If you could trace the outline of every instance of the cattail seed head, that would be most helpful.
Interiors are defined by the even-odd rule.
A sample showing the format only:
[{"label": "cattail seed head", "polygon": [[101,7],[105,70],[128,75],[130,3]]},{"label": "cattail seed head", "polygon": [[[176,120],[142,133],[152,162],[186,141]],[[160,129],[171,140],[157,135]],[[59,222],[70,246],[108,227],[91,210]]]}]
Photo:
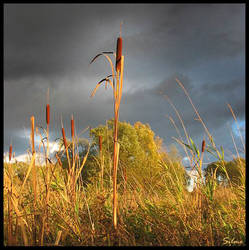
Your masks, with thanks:
[{"label": "cattail seed head", "polygon": [[121,70],[121,64],[122,48],[122,38],[120,37],[118,37],[117,41],[116,56],[116,70],[117,72]]},{"label": "cattail seed head", "polygon": [[49,126],[50,120],[50,106],[48,103],[46,106],[46,122]]},{"label": "cattail seed head", "polygon": [[12,153],[12,145],[10,145],[9,150],[9,161],[11,161]]},{"label": "cattail seed head", "polygon": [[36,152],[35,151],[34,140],[34,132],[35,124],[35,120],[34,116],[31,116],[30,121],[31,119],[31,137],[32,149],[32,153]]},{"label": "cattail seed head", "polygon": [[101,153],[102,150],[102,136],[99,136],[99,149]]},{"label": "cattail seed head", "polygon": [[205,148],[205,140],[203,140],[202,143],[202,154],[204,152]]},{"label": "cattail seed head", "polygon": [[73,139],[74,137],[74,119],[72,114],[71,125],[71,135]]},{"label": "cattail seed head", "polygon": [[65,148],[67,147],[67,141],[66,140],[64,127],[62,127],[62,132],[63,140]]}]

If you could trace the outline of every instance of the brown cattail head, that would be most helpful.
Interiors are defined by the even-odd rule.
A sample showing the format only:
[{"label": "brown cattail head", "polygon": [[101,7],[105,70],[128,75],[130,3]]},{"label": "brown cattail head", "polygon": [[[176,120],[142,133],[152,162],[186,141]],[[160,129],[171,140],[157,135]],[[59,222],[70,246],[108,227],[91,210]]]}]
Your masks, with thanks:
[{"label": "brown cattail head", "polygon": [[99,149],[101,153],[102,150],[102,136],[100,134],[99,139]]},{"label": "brown cattail head", "polygon": [[203,140],[202,143],[202,154],[204,152],[205,148],[205,140]]},{"label": "brown cattail head", "polygon": [[74,119],[72,114],[71,123],[71,135],[73,139],[74,137]]},{"label": "brown cattail head", "polygon": [[9,150],[9,161],[11,161],[12,153],[12,145],[10,145]]},{"label": "brown cattail head", "polygon": [[116,70],[117,72],[121,70],[121,65],[122,49],[122,38],[120,37],[118,37],[117,41],[116,56]]},{"label": "brown cattail head", "polygon": [[62,132],[63,140],[65,148],[67,147],[67,141],[66,140],[64,127],[62,127]]},{"label": "brown cattail head", "polygon": [[46,106],[46,122],[49,126],[50,120],[50,106],[48,103]]},{"label": "brown cattail head", "polygon": [[31,137],[32,149],[32,153],[36,152],[35,151],[34,140],[34,132],[35,124],[35,120],[34,116],[31,116],[30,121],[31,119]]}]

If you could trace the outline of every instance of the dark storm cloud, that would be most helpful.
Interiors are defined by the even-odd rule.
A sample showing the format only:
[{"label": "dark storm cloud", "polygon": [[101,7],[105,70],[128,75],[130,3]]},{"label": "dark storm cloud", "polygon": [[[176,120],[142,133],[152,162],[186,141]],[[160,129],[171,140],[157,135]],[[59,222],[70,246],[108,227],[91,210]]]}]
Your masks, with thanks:
[{"label": "dark storm cloud", "polygon": [[120,22],[125,21],[122,27],[123,49],[125,58],[124,91],[120,111],[120,119],[133,123],[139,120],[150,124],[155,133],[164,139],[166,144],[173,142],[172,136],[177,136],[175,129],[166,116],[171,116],[180,128],[180,124],[172,108],[162,94],[167,94],[181,114],[189,133],[199,139],[203,137],[203,129],[198,121],[193,119],[197,117],[183,92],[176,82],[175,77],[180,79],[189,93],[208,127],[217,134],[217,140],[231,145],[224,128],[228,122],[232,122],[230,112],[225,103],[230,103],[239,119],[244,120],[245,114],[245,6],[241,4],[158,4],[154,5],[116,4],[4,4],[4,151],[8,148],[10,137],[19,149],[20,153],[24,151],[21,143],[26,147],[27,143],[21,132],[24,127],[28,129],[30,116],[34,114],[38,124],[45,125],[46,91],[50,89],[51,119],[51,136],[60,137],[60,117],[63,116],[64,126],[69,131],[71,113],[75,116],[77,130],[104,124],[106,119],[111,119],[113,112],[112,91],[101,86],[93,99],[89,97],[97,82],[110,73],[108,62],[104,58],[100,58],[89,67],[89,62],[100,51],[114,51],[116,47],[115,41],[119,33]]},{"label": "dark storm cloud", "polygon": [[[174,142],[173,137],[178,137],[176,129],[168,117],[173,119],[176,126],[180,132],[182,137],[186,141],[183,128],[179,119],[174,109],[164,96],[167,95],[179,113],[189,136],[196,140],[200,145],[202,139],[207,136],[204,128],[201,123],[197,120],[197,116],[187,97],[182,89],[175,80],[176,76],[182,83],[190,96],[202,119],[209,131],[214,137],[218,145],[225,145],[233,148],[230,134],[230,130],[234,120],[227,104],[231,104],[233,110],[236,115],[237,119],[245,120],[245,102],[244,79],[229,80],[225,82],[207,83],[197,86],[190,78],[185,75],[175,73],[175,74],[164,80],[154,88],[146,89],[141,89],[124,96],[124,102],[125,110],[123,115],[127,117],[133,122],[139,120],[145,123],[149,123],[158,136],[159,134],[168,145]],[[237,137],[237,143],[241,144]]]}]

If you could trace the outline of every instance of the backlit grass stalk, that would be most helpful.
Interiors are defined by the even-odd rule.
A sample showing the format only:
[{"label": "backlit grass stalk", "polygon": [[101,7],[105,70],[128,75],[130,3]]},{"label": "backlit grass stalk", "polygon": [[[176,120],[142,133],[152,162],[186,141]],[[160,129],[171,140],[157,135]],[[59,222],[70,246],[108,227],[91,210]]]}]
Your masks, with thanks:
[{"label": "backlit grass stalk", "polygon": [[[112,52],[104,52],[95,56],[95,58],[90,62],[92,63],[98,56],[103,55],[106,57],[110,64],[112,72],[112,75],[108,76],[99,82],[95,88],[91,95],[92,96],[94,95],[97,89],[103,81],[107,82],[111,85],[113,89],[114,103],[114,122],[113,141],[114,145],[113,156],[113,224],[115,231],[117,228],[117,208],[118,204],[117,199],[117,178],[118,158],[119,152],[118,133],[118,129],[119,109],[122,95],[123,79],[123,75],[124,57],[122,54],[122,40],[121,35],[119,36],[117,40],[116,57],[116,64],[115,66],[116,74],[114,74],[114,69],[113,64],[109,56],[105,55],[108,54],[112,54]],[[113,81],[112,83],[108,77],[112,76]]]},{"label": "backlit grass stalk", "polygon": [[[35,214],[36,214],[36,210],[37,194],[37,176],[35,162],[35,158],[32,166],[33,184],[34,200],[33,205],[34,209],[34,216],[33,233],[34,245],[36,245],[36,234],[37,236],[36,229],[36,224],[37,216]],[[32,153],[32,157],[34,157],[35,153],[35,145],[34,138],[35,122],[35,118],[33,115],[31,118],[31,139]]]},{"label": "backlit grass stalk", "polygon": [[72,146],[72,167],[70,175],[71,181],[71,188],[73,201],[75,201],[76,182],[75,181],[75,169],[76,165],[75,167],[76,162],[75,149],[75,141],[74,143],[75,135],[75,131],[74,118],[72,114],[71,121],[71,130]]},{"label": "backlit grass stalk", "polygon": [[242,145],[243,145],[244,153],[245,151],[245,144],[243,139],[241,133],[240,129],[238,125],[238,122],[232,108],[230,104],[227,104],[228,107],[232,114],[236,124],[237,128],[237,130],[238,130]]},{"label": "backlit grass stalk", "polygon": [[65,149],[66,153],[69,166],[69,170],[70,168],[70,162],[68,150],[68,146],[65,134],[65,130],[63,125],[62,116],[61,118],[61,122],[62,132],[62,136],[63,142]]},{"label": "backlit grass stalk", "polygon": [[74,175],[75,167],[75,157],[74,152],[75,154],[74,150],[75,152],[74,147],[75,145],[74,140],[74,135],[75,137],[74,132],[75,134],[74,118],[72,114],[71,121],[71,130],[72,146],[72,175]]},{"label": "backlit grass stalk", "polygon": [[41,236],[41,245],[43,245],[44,235],[45,230],[45,226],[46,222],[48,225],[48,219],[49,215],[48,212],[49,194],[50,179],[50,175],[49,170],[50,170],[49,165],[49,132],[50,118],[50,114],[49,95],[49,90],[48,88],[47,96],[46,115],[46,119],[47,131],[46,129],[47,140],[46,159],[46,181],[45,185],[46,187],[46,191],[45,210],[45,216],[43,219],[42,231]]},{"label": "backlit grass stalk", "polygon": [[99,154],[101,165],[101,187],[103,191],[103,184],[104,168],[104,158],[103,158],[104,156],[102,150],[102,137],[100,134],[99,139]]}]

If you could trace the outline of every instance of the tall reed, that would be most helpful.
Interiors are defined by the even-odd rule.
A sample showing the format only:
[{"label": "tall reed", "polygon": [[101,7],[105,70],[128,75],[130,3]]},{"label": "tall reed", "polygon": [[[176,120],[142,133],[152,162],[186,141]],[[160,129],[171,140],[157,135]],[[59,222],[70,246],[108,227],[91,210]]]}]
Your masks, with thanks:
[{"label": "tall reed", "polygon": [[[120,35],[117,40],[115,68],[116,74],[114,73],[114,69],[112,61],[107,54],[113,54],[113,52],[103,52],[94,57],[90,63],[90,64],[97,58],[101,55],[104,55],[109,62],[112,71],[112,75],[110,75],[100,81],[96,86],[91,95],[91,98],[95,93],[100,84],[105,81],[111,85],[113,89],[114,103],[114,119],[113,142],[114,146],[113,155],[113,224],[115,231],[117,228],[117,208],[118,204],[117,193],[117,176],[118,160],[119,152],[118,133],[118,129],[119,109],[122,95],[123,79],[123,75],[124,57],[122,54],[122,44],[121,29],[120,25]],[[112,81],[108,78],[112,77]]]},{"label": "tall reed", "polygon": [[33,203],[34,213],[33,231],[34,245],[38,244],[37,243],[37,239],[36,224],[37,217],[35,214],[36,214],[36,210],[37,194],[37,177],[35,161],[35,144],[34,139],[35,121],[35,117],[33,116],[32,115],[30,119],[31,121],[31,139],[32,153],[32,157],[34,157],[33,166],[32,166],[33,184],[34,201]]}]

